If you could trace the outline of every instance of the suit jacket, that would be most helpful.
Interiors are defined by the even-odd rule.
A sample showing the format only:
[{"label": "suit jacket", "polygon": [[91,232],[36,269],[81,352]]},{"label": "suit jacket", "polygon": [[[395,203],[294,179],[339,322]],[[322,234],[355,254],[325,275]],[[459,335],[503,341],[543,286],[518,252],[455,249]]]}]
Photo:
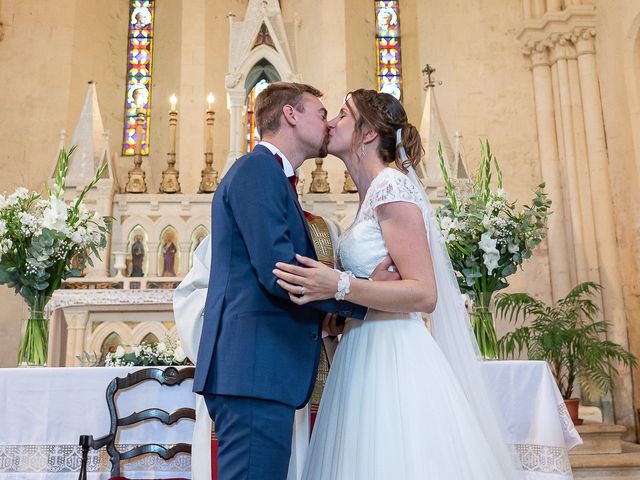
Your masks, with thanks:
[{"label": "suit jacket", "polygon": [[316,259],[308,228],[296,195],[277,160],[266,147],[258,145],[252,152],[237,160],[224,177],[215,194],[212,204],[212,246],[211,269],[204,315],[204,323],[198,353],[194,383],[194,392],[240,396],[272,400],[298,407],[308,402],[314,383],[319,355],[322,320],[326,312],[363,319],[367,308],[331,299],[298,307],[290,301],[287,292],[277,285],[273,270],[277,261],[295,263],[295,253]]}]

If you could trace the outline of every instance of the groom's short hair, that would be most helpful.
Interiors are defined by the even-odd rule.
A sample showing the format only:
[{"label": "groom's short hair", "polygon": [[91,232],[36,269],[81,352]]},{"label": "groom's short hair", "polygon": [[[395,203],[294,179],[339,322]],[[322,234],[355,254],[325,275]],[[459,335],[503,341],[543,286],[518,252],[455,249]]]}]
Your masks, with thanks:
[{"label": "groom's short hair", "polygon": [[290,105],[300,112],[304,111],[304,106],[301,100],[304,93],[308,93],[316,97],[321,97],[324,95],[317,89],[311,85],[289,82],[276,82],[268,85],[257,97],[255,103],[255,121],[258,132],[261,137],[265,134],[273,134],[278,132],[280,128],[280,121],[282,110],[285,105]]}]

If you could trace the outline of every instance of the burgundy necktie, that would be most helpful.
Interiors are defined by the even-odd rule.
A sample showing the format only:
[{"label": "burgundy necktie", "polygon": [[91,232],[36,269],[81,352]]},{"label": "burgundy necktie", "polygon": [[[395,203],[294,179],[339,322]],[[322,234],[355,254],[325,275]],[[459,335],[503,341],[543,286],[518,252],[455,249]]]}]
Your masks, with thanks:
[{"label": "burgundy necktie", "polygon": [[[294,175],[287,177],[296,195],[297,195],[297,188],[296,188],[298,180],[298,176],[294,174]],[[276,152],[274,155],[281,167],[284,169],[283,160],[281,156]]]}]

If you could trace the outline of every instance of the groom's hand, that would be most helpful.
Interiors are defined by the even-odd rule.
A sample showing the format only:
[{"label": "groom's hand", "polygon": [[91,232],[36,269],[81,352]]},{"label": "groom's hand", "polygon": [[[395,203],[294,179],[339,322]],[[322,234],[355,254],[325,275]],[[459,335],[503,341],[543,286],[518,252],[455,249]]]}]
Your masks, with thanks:
[{"label": "groom's hand", "polygon": [[395,266],[391,257],[388,254],[375,269],[369,278],[374,281],[393,281],[400,280],[401,277]]},{"label": "groom's hand", "polygon": [[342,318],[342,322],[339,321],[339,317],[335,314],[327,313],[322,323],[322,331],[326,333],[329,336],[336,336],[342,334],[344,329],[344,318]]}]

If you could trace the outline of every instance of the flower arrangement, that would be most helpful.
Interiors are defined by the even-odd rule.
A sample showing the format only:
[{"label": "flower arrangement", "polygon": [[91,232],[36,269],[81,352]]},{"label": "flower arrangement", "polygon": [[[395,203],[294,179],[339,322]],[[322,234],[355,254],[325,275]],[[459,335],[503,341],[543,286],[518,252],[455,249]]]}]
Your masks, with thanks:
[{"label": "flower arrangement", "polygon": [[108,367],[137,366],[161,366],[192,365],[184,351],[179,340],[175,341],[171,339],[167,339],[167,341],[151,344],[144,342],[140,344],[126,347],[121,345],[117,346],[115,352],[106,353],[104,365]]},{"label": "flower arrangement", "polygon": [[[469,294],[474,302],[474,309],[471,318],[481,352],[486,358],[495,358],[497,354],[497,341],[493,319],[489,309],[492,293],[508,286],[507,277],[515,273],[518,267],[531,257],[534,249],[545,238],[547,217],[550,213],[551,202],[544,190],[544,183],[539,184],[535,191],[531,206],[526,205],[518,213],[514,202],[510,202],[503,187],[503,174],[495,157],[491,152],[490,143],[481,143],[481,156],[479,169],[476,178],[467,184],[469,191],[466,195],[456,192],[446,169],[441,146],[437,149],[448,202],[437,211],[438,224],[448,249],[461,291]],[[497,190],[491,190],[493,166],[497,175]]]},{"label": "flower arrangement", "polygon": [[107,166],[102,164],[94,178],[83,190],[78,198],[68,203],[64,200],[65,180],[67,174],[69,159],[76,147],[71,147],[68,152],[62,149],[59,156],[52,188],[47,187],[49,197],[45,200],[40,194],[21,187],[9,196],[0,195],[0,284],[6,284],[23,297],[30,311],[26,329],[19,348],[19,364],[45,365],[47,360],[48,327],[44,314],[44,309],[54,291],[60,287],[62,281],[70,277],[80,276],[86,262],[93,266],[92,254],[99,258],[98,249],[106,247],[111,219],[89,211],[84,203],[85,196],[101,177]]}]

